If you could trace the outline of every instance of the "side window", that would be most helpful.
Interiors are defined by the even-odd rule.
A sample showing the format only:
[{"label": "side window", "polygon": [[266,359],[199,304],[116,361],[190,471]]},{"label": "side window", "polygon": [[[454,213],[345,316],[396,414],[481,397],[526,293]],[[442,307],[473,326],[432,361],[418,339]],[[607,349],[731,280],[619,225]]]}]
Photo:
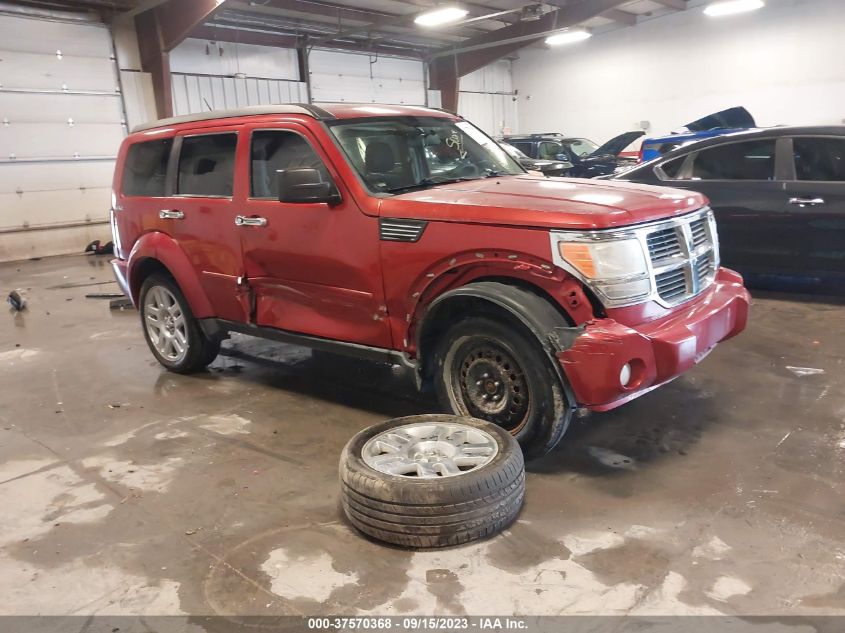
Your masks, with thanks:
[{"label": "side window", "polygon": [[679,173],[686,159],[686,156],[681,156],[668,161],[659,166],[664,175],[669,179],[678,179]]},{"label": "side window", "polygon": [[140,196],[161,197],[165,195],[165,185],[169,156],[173,141],[171,138],[133,144],[128,151],[121,183],[123,196]]},{"label": "side window", "polygon": [[845,139],[841,138],[793,138],[795,164],[797,179],[801,181],[845,181]]},{"label": "side window", "polygon": [[183,138],[179,160],[177,190],[177,194],[212,197],[231,197],[233,192],[235,153],[237,141],[237,133],[220,133]]},{"label": "side window", "polygon": [[773,180],[775,164],[775,139],[730,143],[701,151],[694,160],[692,178],[703,180]]},{"label": "side window", "polygon": [[563,150],[560,144],[552,142],[541,142],[539,148],[539,158],[544,159],[555,160],[556,156],[561,153]]},{"label": "side window", "polygon": [[531,142],[521,142],[518,141],[510,143],[515,147],[521,151],[528,156],[532,156],[532,146]]},{"label": "side window", "polygon": [[310,145],[302,136],[293,132],[272,130],[274,131],[256,131],[252,133],[251,150],[251,198],[277,198],[277,172],[284,169],[311,168],[319,170],[324,181],[329,180],[329,174],[323,162]]}]

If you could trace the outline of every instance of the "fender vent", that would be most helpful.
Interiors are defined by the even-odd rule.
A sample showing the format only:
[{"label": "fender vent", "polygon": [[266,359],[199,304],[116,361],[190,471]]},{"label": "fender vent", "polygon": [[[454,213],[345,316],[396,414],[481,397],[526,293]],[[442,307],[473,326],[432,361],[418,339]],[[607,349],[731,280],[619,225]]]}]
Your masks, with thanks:
[{"label": "fender vent", "polygon": [[418,242],[421,237],[427,225],[427,221],[408,219],[380,218],[379,222],[380,240],[385,241]]}]

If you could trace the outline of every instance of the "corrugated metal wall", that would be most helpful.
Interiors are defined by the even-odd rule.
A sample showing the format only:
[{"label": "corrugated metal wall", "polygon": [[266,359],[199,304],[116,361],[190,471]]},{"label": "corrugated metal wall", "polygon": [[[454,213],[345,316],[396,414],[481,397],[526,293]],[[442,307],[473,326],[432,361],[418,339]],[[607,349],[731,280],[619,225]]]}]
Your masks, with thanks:
[{"label": "corrugated metal wall", "polygon": [[172,73],[174,114],[179,115],[213,110],[235,108],[252,105],[267,105],[285,103],[298,103],[307,101],[307,92],[303,82],[251,77],[239,78],[214,76],[184,73]]},{"label": "corrugated metal wall", "polygon": [[92,236],[106,238],[109,233],[107,225],[114,157],[125,133],[124,110],[110,32],[105,25],[53,18],[3,15],[0,23],[0,206],[0,260],[5,260],[81,251]]},{"label": "corrugated metal wall", "polygon": [[513,86],[511,60],[500,60],[465,76],[460,80],[459,113],[485,131],[495,137],[517,132],[517,102]]},{"label": "corrugated metal wall", "polygon": [[171,52],[171,67],[173,91],[174,113],[178,115],[214,110],[256,105],[303,102],[307,101],[307,92],[304,82],[299,81],[296,54],[294,50],[251,45],[188,39]]}]

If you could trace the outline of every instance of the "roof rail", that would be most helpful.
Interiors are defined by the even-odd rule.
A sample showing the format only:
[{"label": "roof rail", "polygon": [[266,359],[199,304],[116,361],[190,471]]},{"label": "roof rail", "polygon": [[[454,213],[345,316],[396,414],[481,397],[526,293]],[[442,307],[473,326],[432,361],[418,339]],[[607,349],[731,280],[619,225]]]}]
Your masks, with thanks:
[{"label": "roof rail", "polygon": [[319,120],[329,120],[335,118],[330,112],[312,104],[298,104],[289,104],[250,106],[241,108],[224,110],[215,110],[167,118],[149,122],[134,127],[132,133],[179,124],[219,119],[268,114],[303,114]]}]

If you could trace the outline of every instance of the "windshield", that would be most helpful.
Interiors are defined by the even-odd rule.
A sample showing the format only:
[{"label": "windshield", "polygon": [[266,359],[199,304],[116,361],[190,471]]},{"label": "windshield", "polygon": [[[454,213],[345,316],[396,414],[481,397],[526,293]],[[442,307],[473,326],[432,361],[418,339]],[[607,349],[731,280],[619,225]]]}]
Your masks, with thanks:
[{"label": "windshield", "polygon": [[499,143],[510,156],[517,160],[521,158],[527,158],[526,154],[514,146],[504,142]]},{"label": "windshield", "polygon": [[582,157],[593,153],[599,146],[590,140],[582,138],[577,138],[575,139],[567,139],[564,143],[568,145],[572,153],[577,156]]},{"label": "windshield", "polygon": [[455,121],[444,118],[405,116],[332,121],[327,124],[353,166],[370,189],[377,192],[395,193],[442,184],[495,176],[523,174],[524,170],[497,143],[466,121]]}]

